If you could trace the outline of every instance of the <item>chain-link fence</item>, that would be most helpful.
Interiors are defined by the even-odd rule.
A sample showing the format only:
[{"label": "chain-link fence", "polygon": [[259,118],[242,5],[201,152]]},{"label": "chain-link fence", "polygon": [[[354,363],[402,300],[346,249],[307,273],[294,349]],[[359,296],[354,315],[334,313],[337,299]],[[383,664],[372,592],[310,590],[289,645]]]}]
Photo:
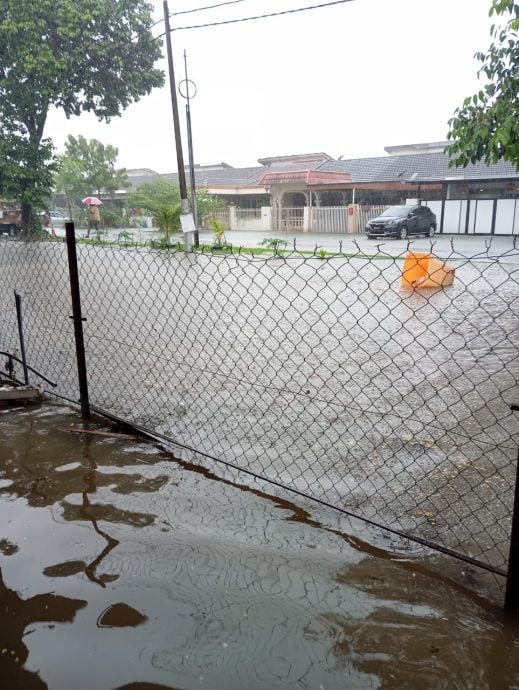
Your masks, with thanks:
[{"label": "chain-link fence", "polygon": [[[401,285],[405,255],[392,256],[383,252],[322,257],[293,251],[282,256],[204,253],[79,243],[77,247],[91,403],[198,452],[226,462],[387,527],[455,551],[499,570],[507,566],[519,432],[519,419],[509,406],[519,401],[519,249],[494,256],[491,244],[486,252],[469,258],[452,250],[443,260],[456,270],[453,284],[430,288]],[[57,382],[59,394],[77,401],[78,395],[66,245],[60,242],[24,242],[0,241],[0,351],[17,352],[18,340],[13,289],[23,294],[25,339],[29,364]]]}]

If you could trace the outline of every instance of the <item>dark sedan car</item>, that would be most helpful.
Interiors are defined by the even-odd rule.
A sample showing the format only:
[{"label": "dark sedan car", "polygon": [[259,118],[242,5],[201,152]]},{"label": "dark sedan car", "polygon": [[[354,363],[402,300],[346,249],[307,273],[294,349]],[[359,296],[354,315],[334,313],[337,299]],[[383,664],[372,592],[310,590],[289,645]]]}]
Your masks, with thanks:
[{"label": "dark sedan car", "polygon": [[366,225],[365,231],[368,238],[392,237],[404,239],[411,235],[423,235],[431,237],[435,234],[436,228],[436,215],[426,206],[408,206],[401,205],[388,208],[380,215],[370,220]]}]

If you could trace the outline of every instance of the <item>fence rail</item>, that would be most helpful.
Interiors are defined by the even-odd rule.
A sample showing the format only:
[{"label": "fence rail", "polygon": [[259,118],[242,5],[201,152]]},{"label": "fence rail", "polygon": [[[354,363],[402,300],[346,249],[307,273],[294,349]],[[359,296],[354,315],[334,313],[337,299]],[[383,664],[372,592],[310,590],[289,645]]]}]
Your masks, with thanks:
[{"label": "fence rail", "polygon": [[313,232],[334,233],[346,234],[347,230],[347,207],[312,207],[311,212],[312,225],[311,228]]},{"label": "fence rail", "polygon": [[225,229],[229,228],[229,207],[223,207],[214,209],[206,216],[202,218],[201,223],[202,229],[210,229],[209,222],[211,220],[215,220],[219,221],[223,223]]},{"label": "fence rail", "polygon": [[[515,249],[500,257],[489,251],[473,260],[453,251],[446,259],[456,270],[453,286],[419,290],[401,284],[404,255],[339,255],[325,261],[293,252],[283,257],[201,254],[79,243],[77,249],[91,402],[107,411],[162,434],[180,443],[383,525],[456,552],[496,570],[507,566],[519,428],[519,415],[509,408],[519,400],[519,252]],[[28,362],[58,384],[60,394],[77,401],[74,337],[71,321],[66,246],[59,242],[25,242],[0,241],[0,350],[17,353],[14,289],[23,294]]]},{"label": "fence rail", "polygon": [[236,218],[239,220],[244,220],[261,219],[261,208],[249,209],[236,208]]}]

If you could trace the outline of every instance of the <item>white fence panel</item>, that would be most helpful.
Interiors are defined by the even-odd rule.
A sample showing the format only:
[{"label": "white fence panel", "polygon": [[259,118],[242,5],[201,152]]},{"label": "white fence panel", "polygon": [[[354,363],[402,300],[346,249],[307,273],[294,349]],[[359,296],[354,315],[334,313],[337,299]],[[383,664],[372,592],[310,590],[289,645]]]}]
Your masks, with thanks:
[{"label": "white fence panel", "polygon": [[256,231],[262,229],[262,216],[261,209],[244,209],[236,208],[235,210],[234,223],[232,229],[244,231]]},{"label": "white fence panel", "polygon": [[468,232],[476,234],[490,234],[492,226],[493,206],[493,200],[472,200],[470,206]]},{"label": "white fence panel", "polygon": [[225,229],[228,229],[230,224],[229,207],[223,207],[221,208],[213,209],[209,214],[202,219],[202,228],[206,229],[210,229],[209,222],[211,220],[218,220],[224,224]]},{"label": "white fence panel", "polygon": [[423,202],[436,216],[437,227],[437,231],[441,230],[440,229],[441,218],[442,206],[442,200],[437,200],[433,201],[429,201]]},{"label": "white fence panel", "polygon": [[337,233],[346,234],[347,230],[347,207],[342,206],[340,207],[312,207],[311,211],[312,215],[312,232]]},{"label": "white fence panel", "polygon": [[445,205],[443,229],[445,233],[457,234],[465,232],[466,214],[466,210],[467,204],[466,200],[446,200]]},{"label": "white fence panel", "polygon": [[279,210],[278,230],[303,230],[304,226],[304,207],[284,207]]},{"label": "white fence panel", "polygon": [[510,234],[519,235],[519,204],[517,199],[499,199],[497,202],[495,234],[510,235]]},{"label": "white fence panel", "polygon": [[244,220],[248,221],[261,218],[261,208],[253,209],[248,209],[236,208],[236,216],[237,220]]}]

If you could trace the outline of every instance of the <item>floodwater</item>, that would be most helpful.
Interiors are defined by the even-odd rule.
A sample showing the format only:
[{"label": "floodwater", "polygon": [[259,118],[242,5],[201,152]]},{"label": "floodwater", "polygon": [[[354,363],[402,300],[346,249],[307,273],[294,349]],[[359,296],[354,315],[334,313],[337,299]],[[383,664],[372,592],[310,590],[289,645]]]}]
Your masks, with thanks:
[{"label": "floodwater", "polygon": [[[513,245],[474,259],[482,239],[477,240],[467,258],[457,251],[448,259],[457,265],[454,285],[421,293],[401,286],[403,257],[339,257],[326,261],[295,256],[288,259],[212,256],[78,245],[79,265],[90,398],[96,406],[172,438],[186,446],[270,478],[342,508],[452,548],[500,568],[506,567],[519,433],[519,416],[509,408],[519,397],[519,251]],[[65,244],[3,242],[0,259],[3,290],[0,295],[2,349],[16,352],[18,341],[12,288],[22,292],[29,363],[58,383],[58,393],[77,401],[77,381]]]},{"label": "floodwater", "polygon": [[47,402],[34,407],[0,408],[0,686],[7,689],[110,690],[117,688],[239,690],[305,688],[317,690],[383,688],[387,690],[446,689],[502,690],[519,687],[519,629],[517,619],[505,616],[488,598],[484,585],[471,570],[454,561],[391,539],[355,520],[338,522],[337,516],[259,485],[244,485],[244,477],[193,458],[179,458],[153,443],[117,432],[99,417],[84,425],[75,410]]},{"label": "floodwater", "polygon": [[[512,244],[502,257],[492,253],[469,261],[457,252],[448,260],[457,263],[454,285],[421,293],[401,286],[402,257],[339,257],[326,261],[295,256],[286,260],[189,254],[79,245],[78,250],[90,399],[95,405],[209,455],[295,488],[306,494],[504,568],[508,552],[519,429],[519,416],[509,408],[519,397],[519,250]],[[65,245],[61,243],[3,243],[0,259],[3,289],[0,294],[2,348],[15,353],[18,343],[12,288],[22,292],[29,363],[57,383],[59,394],[77,401],[77,381]]]}]

